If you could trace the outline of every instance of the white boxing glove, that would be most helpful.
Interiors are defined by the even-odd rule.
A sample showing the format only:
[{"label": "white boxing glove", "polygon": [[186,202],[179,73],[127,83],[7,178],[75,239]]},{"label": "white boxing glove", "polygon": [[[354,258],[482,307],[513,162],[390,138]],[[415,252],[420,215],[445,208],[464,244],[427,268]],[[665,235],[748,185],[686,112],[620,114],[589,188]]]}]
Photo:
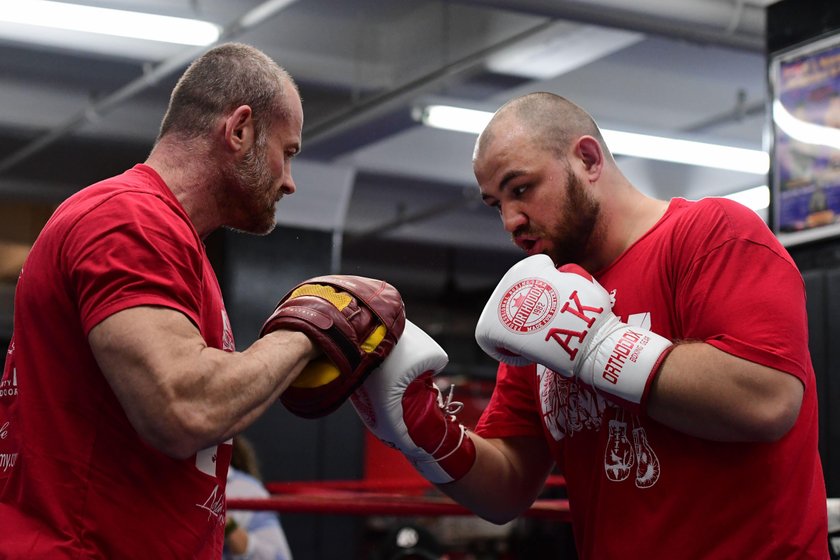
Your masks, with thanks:
[{"label": "white boxing glove", "polygon": [[422,476],[434,483],[448,483],[459,479],[467,473],[475,461],[475,448],[465,427],[455,417],[462,404],[451,402],[451,392],[445,400],[432,378],[448,364],[448,357],[445,351],[423,330],[406,319],[404,332],[390,354],[378,368],[374,370],[349,399],[362,421],[373,434],[387,445],[401,451]]},{"label": "white boxing glove", "polygon": [[528,257],[517,263],[505,274],[488,301],[479,319],[476,330],[476,341],[485,352],[496,359],[514,365],[538,363],[566,377],[574,377],[611,400],[636,412],[643,409],[652,382],[663,360],[673,346],[671,341],[646,329],[630,326],[622,322],[613,314],[610,296],[594,278],[578,265],[566,265],[557,270],[548,256],[540,254]]}]

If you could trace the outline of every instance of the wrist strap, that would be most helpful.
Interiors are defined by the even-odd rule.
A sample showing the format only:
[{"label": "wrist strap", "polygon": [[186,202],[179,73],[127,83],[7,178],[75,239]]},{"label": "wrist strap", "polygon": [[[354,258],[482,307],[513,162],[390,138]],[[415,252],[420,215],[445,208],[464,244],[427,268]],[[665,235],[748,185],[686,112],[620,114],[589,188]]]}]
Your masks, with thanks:
[{"label": "wrist strap", "polygon": [[621,323],[612,325],[606,336],[600,340],[587,360],[581,380],[611,400],[638,414],[643,411],[652,382],[665,357],[673,346],[671,341],[651,331]]},{"label": "wrist strap", "polygon": [[454,386],[450,386],[446,399],[433,381],[431,375],[423,375],[408,386],[403,398],[404,412],[404,420],[409,437],[415,447],[403,448],[401,450],[418,471],[428,480],[436,484],[452,482],[462,478],[473,466],[476,456],[475,448],[467,430],[457,419],[456,415],[464,405],[452,399]]}]

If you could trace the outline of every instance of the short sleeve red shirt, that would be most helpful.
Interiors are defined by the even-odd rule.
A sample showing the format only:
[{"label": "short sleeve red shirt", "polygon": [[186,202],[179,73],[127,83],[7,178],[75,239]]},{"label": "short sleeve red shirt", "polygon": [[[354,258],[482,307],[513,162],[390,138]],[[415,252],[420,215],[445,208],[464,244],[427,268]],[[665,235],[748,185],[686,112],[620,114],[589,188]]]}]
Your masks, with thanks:
[{"label": "short sleeve red shirt", "polygon": [[7,357],[4,378],[15,379],[15,400],[0,401],[0,413],[9,415],[7,430],[20,448],[0,495],[0,549],[11,558],[220,558],[222,553],[226,479],[231,445],[221,445],[184,460],[170,458],[144,442],[134,430],[97,365],[86,339],[91,329],[108,316],[133,306],[166,306],[187,315],[211,347],[234,351],[234,343],[217,280],[199,237],[180,204],[155,171],[142,163],[121,175],[86,188],[64,202],[53,215],[34,244],[19,279],[15,299],[14,343]]},{"label": "short sleeve red shirt", "polygon": [[815,379],[809,353],[804,281],[792,260],[763,222],[750,210],[729,200],[712,198],[699,201],[673,200],[663,218],[596,278],[615,298],[614,312],[625,322],[651,330],[673,340],[700,340],[738,357],[789,373],[801,380],[806,388],[799,418],[791,431],[776,443],[723,443],[692,437],[613,405],[591,390],[567,380],[541,366],[512,367],[500,365],[495,392],[475,432],[485,437],[543,436],[566,480],[577,546],[581,559],[722,558],[778,559],[783,558],[827,558],[826,493],[819,455]]}]

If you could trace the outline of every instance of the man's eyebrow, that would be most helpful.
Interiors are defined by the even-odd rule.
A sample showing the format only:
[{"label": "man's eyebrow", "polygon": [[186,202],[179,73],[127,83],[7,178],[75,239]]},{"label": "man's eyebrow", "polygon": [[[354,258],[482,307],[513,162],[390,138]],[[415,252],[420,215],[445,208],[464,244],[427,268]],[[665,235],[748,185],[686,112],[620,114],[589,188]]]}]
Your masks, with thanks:
[{"label": "man's eyebrow", "polygon": [[504,190],[509,182],[514,179],[527,173],[523,170],[511,170],[504,174],[499,183],[498,187],[500,192]]},{"label": "man's eyebrow", "polygon": [[[504,174],[499,183],[498,190],[501,195],[509,182],[518,177],[526,174],[527,172],[523,170],[511,170]],[[486,204],[490,205],[498,199],[494,196],[493,196],[483,192],[481,194],[482,201]]]}]

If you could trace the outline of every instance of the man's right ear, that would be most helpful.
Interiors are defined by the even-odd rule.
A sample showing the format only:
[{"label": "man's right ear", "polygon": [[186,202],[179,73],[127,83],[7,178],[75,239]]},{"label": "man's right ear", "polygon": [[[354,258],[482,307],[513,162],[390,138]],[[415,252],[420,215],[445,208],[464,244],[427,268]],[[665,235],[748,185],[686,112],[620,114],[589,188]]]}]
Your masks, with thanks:
[{"label": "man's right ear", "polygon": [[574,153],[583,164],[586,173],[590,181],[594,181],[598,179],[603,169],[605,157],[602,147],[596,138],[588,135],[585,135],[579,138],[575,146]]},{"label": "man's right ear", "polygon": [[225,121],[224,136],[225,143],[232,151],[248,151],[253,144],[255,135],[253,116],[252,109],[247,105],[241,105],[228,115]]}]

